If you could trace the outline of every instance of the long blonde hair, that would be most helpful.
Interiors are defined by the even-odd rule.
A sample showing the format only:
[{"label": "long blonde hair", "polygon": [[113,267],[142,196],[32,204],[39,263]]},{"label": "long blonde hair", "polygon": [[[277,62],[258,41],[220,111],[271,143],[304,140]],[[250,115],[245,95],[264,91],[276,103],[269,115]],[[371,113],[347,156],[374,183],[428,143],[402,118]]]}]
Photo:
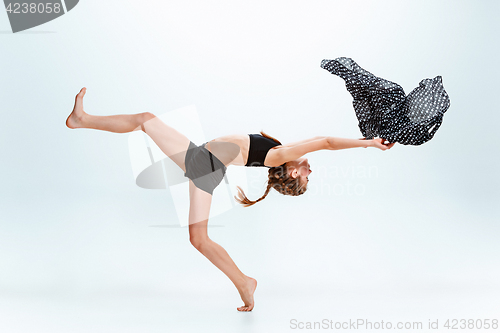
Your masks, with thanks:
[{"label": "long blonde hair", "polygon": [[[237,186],[238,193],[235,197],[236,201],[246,207],[248,207],[264,199],[270,191],[273,188],[280,193],[286,195],[297,196],[303,194],[307,190],[307,186],[301,185],[299,177],[295,178],[291,177],[287,172],[286,163],[279,166],[270,168],[268,174],[267,187],[263,195],[258,199],[254,201],[247,198],[241,187]],[[281,145],[281,142],[260,130],[261,135],[272,140]]]}]

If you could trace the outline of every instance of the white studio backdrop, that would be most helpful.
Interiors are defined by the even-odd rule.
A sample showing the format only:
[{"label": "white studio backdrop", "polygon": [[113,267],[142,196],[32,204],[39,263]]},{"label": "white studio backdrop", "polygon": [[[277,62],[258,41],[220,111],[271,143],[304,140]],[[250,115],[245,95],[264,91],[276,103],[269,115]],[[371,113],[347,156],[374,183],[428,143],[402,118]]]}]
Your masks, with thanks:
[{"label": "white studio backdrop", "polygon": [[[84,0],[61,18],[24,32],[12,34],[6,14],[0,10],[0,111],[2,115],[0,181],[0,331],[10,332],[167,332],[290,332],[290,320],[315,321],[325,318],[343,320],[362,318],[390,321],[420,321],[468,318],[492,318],[499,313],[498,173],[499,162],[496,133],[499,117],[496,104],[499,2],[495,1],[255,1],[250,3],[225,1],[145,2]],[[234,207],[210,220],[209,236],[227,250],[241,270],[259,281],[254,312],[240,315],[235,309],[241,301],[230,281],[190,245],[186,228],[163,226],[179,223],[173,198],[168,190],[148,190],[136,186],[126,135],[65,128],[64,123],[82,86],[88,87],[83,109],[97,115],[149,112],[162,115],[194,104],[206,140],[233,133],[257,133],[260,129],[286,143],[320,135],[361,138],[349,95],[341,79],[320,68],[321,59],[349,56],[373,74],[398,83],[409,93],[421,79],[441,75],[452,104],[433,140],[418,147],[396,145],[392,150],[357,149],[311,153],[310,189],[301,197],[285,197],[275,193],[251,208]],[[258,198],[264,193],[266,169],[245,170],[250,198]]]}]

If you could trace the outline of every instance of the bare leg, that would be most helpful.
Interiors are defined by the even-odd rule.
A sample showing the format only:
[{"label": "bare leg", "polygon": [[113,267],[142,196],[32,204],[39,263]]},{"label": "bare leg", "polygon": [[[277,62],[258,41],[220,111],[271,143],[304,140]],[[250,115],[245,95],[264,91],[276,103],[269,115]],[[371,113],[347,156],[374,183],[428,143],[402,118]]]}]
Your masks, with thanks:
[{"label": "bare leg", "polygon": [[[142,129],[153,139],[160,149],[185,171],[184,162],[185,151],[189,145],[189,139],[150,113],[144,113],[129,115],[95,116],[85,113],[83,109],[83,98],[87,89],[83,88],[76,97],[73,111],[67,119],[65,124],[70,128],[87,128],[119,133],[126,133]],[[253,295],[257,284],[256,280],[245,275],[241,272],[225,250],[221,246],[210,239],[207,233],[207,226],[212,196],[196,187],[190,180],[190,201],[189,224],[190,240],[193,245],[217,267],[228,276],[235,285],[245,305],[237,309],[241,311],[251,311],[254,306]]]},{"label": "bare leg", "polygon": [[140,130],[143,123],[148,120],[154,118],[154,116],[148,113],[144,113],[128,115],[98,116],[88,115],[83,109],[83,98],[86,92],[86,88],[82,88],[75,98],[75,105],[73,111],[67,119],[65,124],[70,128],[85,128],[101,130],[118,133],[125,133]]},{"label": "bare leg", "polygon": [[126,133],[138,130],[142,130],[149,135],[161,150],[178,165],[181,169],[185,171],[184,160],[187,147],[188,148],[190,141],[186,136],[166,124],[153,114],[148,112],[128,115],[95,116],[86,113],[83,109],[83,98],[86,92],[86,88],[82,88],[75,98],[75,104],[72,112],[65,122],[68,128],[84,128],[100,130],[118,133]]},{"label": "bare leg", "polygon": [[254,301],[253,297],[257,284],[256,280],[242,273],[228,254],[223,247],[213,241],[208,237],[207,230],[208,218],[212,197],[211,195],[197,188],[191,180],[189,181],[190,191],[189,231],[191,244],[224,273],[233,283],[236,287],[244,304],[244,305],[236,309],[240,311],[251,311],[254,306]]}]

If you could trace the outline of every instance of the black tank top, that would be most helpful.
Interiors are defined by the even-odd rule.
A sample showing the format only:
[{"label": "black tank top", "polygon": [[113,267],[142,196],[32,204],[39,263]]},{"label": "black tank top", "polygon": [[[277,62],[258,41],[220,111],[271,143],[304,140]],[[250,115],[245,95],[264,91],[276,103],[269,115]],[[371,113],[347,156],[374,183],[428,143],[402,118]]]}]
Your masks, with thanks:
[{"label": "black tank top", "polygon": [[268,167],[264,165],[265,158],[268,152],[271,148],[280,145],[280,144],[273,140],[265,137],[259,134],[249,134],[250,140],[248,156],[247,162],[245,166],[254,167]]}]

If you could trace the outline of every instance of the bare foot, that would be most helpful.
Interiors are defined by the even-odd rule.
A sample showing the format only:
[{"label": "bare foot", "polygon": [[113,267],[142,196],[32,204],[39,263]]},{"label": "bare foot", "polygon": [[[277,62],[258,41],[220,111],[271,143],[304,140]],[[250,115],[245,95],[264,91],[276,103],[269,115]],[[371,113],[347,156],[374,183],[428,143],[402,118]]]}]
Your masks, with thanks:
[{"label": "bare foot", "polygon": [[243,290],[239,290],[240,295],[244,303],[244,306],[238,307],[237,310],[240,311],[252,311],[252,310],[254,306],[254,302],[253,295],[255,291],[257,285],[257,281],[255,279],[248,277],[246,284],[242,289]]},{"label": "bare foot", "polygon": [[69,116],[66,121],[66,126],[73,129],[83,127],[82,123],[82,119],[85,114],[84,110],[83,109],[83,98],[86,92],[86,88],[84,86],[76,96],[75,100],[75,104],[74,108],[72,112]]}]

